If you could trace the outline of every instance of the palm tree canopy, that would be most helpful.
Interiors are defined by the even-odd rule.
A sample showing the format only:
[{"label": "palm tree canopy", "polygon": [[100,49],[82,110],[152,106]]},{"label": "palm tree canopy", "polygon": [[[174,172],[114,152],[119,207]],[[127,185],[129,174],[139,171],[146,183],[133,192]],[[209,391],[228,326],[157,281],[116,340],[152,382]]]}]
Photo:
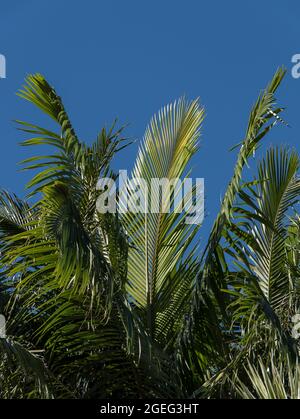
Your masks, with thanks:
[{"label": "palm tree canopy", "polygon": [[[286,73],[280,68],[251,109],[247,129],[239,147],[236,164],[204,251],[198,250],[200,224],[190,223],[188,218],[193,211],[195,186],[181,192],[176,187],[178,179],[185,180],[191,175],[191,159],[197,155],[205,112],[198,99],[189,102],[184,97],[163,108],[151,119],[139,148],[131,177],[133,181],[119,190],[118,212],[100,212],[97,203],[102,192],[99,188],[99,179],[118,178],[111,168],[111,159],[130,144],[124,136],[124,127],[117,128],[116,121],[110,129],[103,129],[90,146],[78,138],[61,99],[41,74],[29,75],[18,95],[33,104],[50,117],[56,127],[54,131],[21,120],[17,124],[27,137],[22,145],[38,147],[45,145],[52,150],[49,155],[37,155],[24,161],[24,170],[34,170],[34,175],[27,185],[28,197],[24,201],[5,191],[0,194],[0,248],[1,253],[0,308],[6,317],[7,336],[0,338],[0,398],[102,398],[113,397],[134,398],[231,397],[256,398],[299,398],[299,344],[293,332],[292,318],[299,312],[299,250],[300,224],[297,209],[300,191],[298,153],[283,146],[269,148],[259,161],[253,180],[245,172],[255,152],[277,124],[286,124],[280,115],[284,109],[276,104],[275,93]],[[148,203],[153,184],[159,193],[151,194],[150,211],[138,211],[138,205]],[[125,211],[129,199],[131,207]]]}]

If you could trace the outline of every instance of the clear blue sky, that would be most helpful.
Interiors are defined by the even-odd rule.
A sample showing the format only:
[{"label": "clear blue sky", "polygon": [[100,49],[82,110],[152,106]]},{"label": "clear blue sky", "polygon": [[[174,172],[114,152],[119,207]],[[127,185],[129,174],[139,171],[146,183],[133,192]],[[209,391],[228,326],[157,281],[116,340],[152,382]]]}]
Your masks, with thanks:
[{"label": "clear blue sky", "polygon": [[[286,65],[288,73],[278,95],[279,104],[288,107],[284,116],[293,129],[276,128],[269,139],[269,144],[287,143],[299,149],[300,125],[300,79],[296,80],[291,77],[291,56],[300,52],[300,0],[254,0],[250,1],[232,0],[72,0],[11,0],[1,4],[0,27],[0,53],[5,54],[7,61],[7,79],[0,79],[0,186],[24,196],[24,186],[29,174],[18,173],[16,163],[31,154],[30,150],[18,146],[24,135],[17,132],[12,120],[17,119],[47,125],[48,121],[30,105],[18,98],[15,93],[28,73],[42,72],[62,97],[80,138],[90,142],[104,124],[108,125],[118,116],[120,123],[130,123],[127,135],[141,140],[148,120],[160,107],[184,94],[189,98],[200,97],[207,114],[203,130],[201,150],[194,162],[194,176],[204,177],[206,182],[206,206],[207,216],[202,233],[206,235],[217,209],[226,184],[231,176],[235,153],[229,152],[230,147],[242,139],[251,105],[279,65]],[[135,145],[119,156],[119,167],[130,167],[136,152]]]}]

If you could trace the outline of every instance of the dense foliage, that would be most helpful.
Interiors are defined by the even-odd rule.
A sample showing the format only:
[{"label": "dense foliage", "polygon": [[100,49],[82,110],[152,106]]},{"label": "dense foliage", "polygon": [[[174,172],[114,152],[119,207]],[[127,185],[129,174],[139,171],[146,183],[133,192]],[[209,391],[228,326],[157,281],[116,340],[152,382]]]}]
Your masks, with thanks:
[{"label": "dense foliage", "polygon": [[[300,190],[298,153],[285,147],[270,147],[259,161],[253,179],[246,167],[257,149],[275,125],[285,124],[280,115],[283,109],[276,104],[274,94],[284,75],[284,70],[279,69],[266,89],[261,92],[250,113],[247,129],[238,149],[237,161],[205,249],[198,250],[199,226],[186,223],[185,213],[137,213],[102,214],[97,211],[98,180],[106,176],[116,177],[109,163],[128,143],[123,137],[123,128],[103,129],[93,144],[88,145],[78,139],[59,96],[41,75],[29,76],[19,95],[50,116],[57,126],[56,132],[18,120],[19,127],[26,135],[25,146],[51,146],[53,155],[31,157],[24,162],[25,170],[34,170],[33,178],[27,186],[30,191],[27,202],[3,191],[0,198],[1,269],[0,286],[0,311],[7,317],[7,336],[0,339],[0,398],[102,398],[107,397],[138,398],[179,398],[184,397],[219,398],[300,398],[298,357],[300,343],[292,336],[293,316],[299,313],[300,281],[299,268],[300,246],[300,217],[297,212]],[[204,112],[197,100],[191,102],[182,99],[164,108],[151,121],[139,150],[132,176],[144,178],[149,186],[152,178],[183,178],[189,174],[189,160],[198,153],[198,143]]]}]

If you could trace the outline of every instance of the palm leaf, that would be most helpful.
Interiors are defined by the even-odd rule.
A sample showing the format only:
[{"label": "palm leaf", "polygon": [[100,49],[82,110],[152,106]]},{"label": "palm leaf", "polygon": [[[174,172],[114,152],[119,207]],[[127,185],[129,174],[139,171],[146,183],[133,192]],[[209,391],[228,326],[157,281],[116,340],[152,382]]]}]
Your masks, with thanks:
[{"label": "palm leaf", "polygon": [[[133,244],[129,251],[128,266],[128,278],[129,282],[128,291],[138,306],[145,310],[149,333],[153,335],[155,327],[155,303],[166,279],[182,258],[197,229],[196,227],[185,224],[186,217],[179,213],[166,213],[167,193],[162,191],[161,206],[156,195],[154,204],[159,210],[155,213],[149,211],[147,214],[130,212],[125,213],[123,218],[129,238]],[[203,118],[203,111],[197,100],[189,103],[182,99],[177,102],[164,108],[152,120],[146,131],[144,141],[139,150],[137,158],[132,174],[133,179],[144,179],[145,183],[141,190],[142,199],[149,203],[148,191],[151,187],[151,179],[165,179],[171,180],[179,178],[183,175],[190,160],[198,148],[197,143]]]}]

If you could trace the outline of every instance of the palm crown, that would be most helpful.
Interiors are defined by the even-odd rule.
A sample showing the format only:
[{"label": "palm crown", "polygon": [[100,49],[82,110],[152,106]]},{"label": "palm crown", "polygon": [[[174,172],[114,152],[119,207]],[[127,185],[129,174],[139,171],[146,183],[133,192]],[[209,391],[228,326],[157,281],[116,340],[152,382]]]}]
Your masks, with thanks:
[{"label": "palm crown", "polygon": [[[54,154],[34,157],[23,162],[26,170],[34,169],[36,173],[28,185],[32,199],[27,202],[3,191],[0,198],[1,261],[0,309],[7,317],[7,336],[0,339],[0,350],[3,355],[0,365],[1,397],[97,398],[110,397],[292,397],[299,393],[298,343],[292,334],[292,318],[299,310],[299,216],[296,211],[300,190],[298,153],[283,147],[270,148],[259,163],[254,180],[243,181],[243,175],[248,162],[274,125],[284,123],[280,115],[283,109],[276,104],[274,94],[284,75],[284,70],[279,69],[268,86],[259,96],[251,111],[244,139],[240,144],[236,164],[204,252],[200,253],[197,245],[199,226],[186,223],[186,213],[160,211],[153,213],[100,213],[97,208],[99,178],[116,177],[110,167],[111,159],[128,143],[123,136],[123,128],[103,129],[91,146],[78,139],[59,96],[41,75],[29,76],[19,95],[34,104],[53,119],[58,127],[56,132],[26,122],[18,121],[21,130],[31,137],[22,144],[26,146],[50,145]],[[173,104],[165,107],[151,120],[139,149],[132,174],[134,179],[143,178],[147,187],[153,178],[171,179],[188,177],[190,160],[197,152],[204,112],[198,100],[190,102],[183,98]],[[192,205],[192,197],[182,196],[188,207]],[[141,188],[142,197],[147,198],[147,188]],[[162,191],[162,203],[166,197]]]}]

